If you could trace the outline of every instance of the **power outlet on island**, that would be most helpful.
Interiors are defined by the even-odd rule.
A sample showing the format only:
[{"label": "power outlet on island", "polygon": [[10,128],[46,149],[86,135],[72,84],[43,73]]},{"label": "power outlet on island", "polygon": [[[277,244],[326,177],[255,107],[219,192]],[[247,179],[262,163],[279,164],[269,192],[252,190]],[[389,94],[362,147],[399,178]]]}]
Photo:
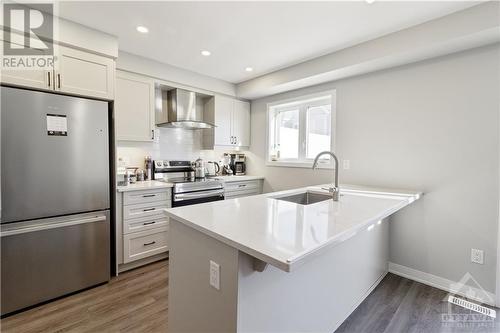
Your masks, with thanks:
[{"label": "power outlet on island", "polygon": [[344,160],[342,161],[343,163],[343,169],[345,170],[349,170],[350,168],[350,160]]},{"label": "power outlet on island", "polygon": [[218,290],[220,290],[220,265],[215,262],[211,260],[210,261],[210,268],[209,270],[210,280],[209,282],[212,287]]},{"label": "power outlet on island", "polygon": [[471,262],[479,264],[484,264],[484,252],[483,250],[475,249],[471,249]]}]

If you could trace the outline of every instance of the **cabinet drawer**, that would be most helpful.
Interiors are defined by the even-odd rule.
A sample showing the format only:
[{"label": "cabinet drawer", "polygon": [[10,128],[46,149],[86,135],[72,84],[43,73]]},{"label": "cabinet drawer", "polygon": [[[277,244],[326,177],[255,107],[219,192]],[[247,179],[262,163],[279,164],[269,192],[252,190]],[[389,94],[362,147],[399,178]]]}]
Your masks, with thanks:
[{"label": "cabinet drawer", "polygon": [[170,200],[170,189],[164,189],[162,190],[148,190],[142,191],[124,192],[124,205],[147,203],[152,202]]},{"label": "cabinet drawer", "polygon": [[124,235],[124,264],[135,260],[142,259],[157,254],[165,252],[168,250],[167,242],[168,230],[165,226],[164,228],[158,228],[146,231]]},{"label": "cabinet drawer", "polygon": [[251,189],[255,190],[260,191],[260,182],[259,180],[255,180],[253,181],[247,181],[233,182],[225,183],[225,193],[229,192],[247,190],[251,190]]},{"label": "cabinet drawer", "polygon": [[162,215],[148,217],[144,218],[132,219],[124,220],[123,225],[123,233],[125,234],[153,229],[161,227],[168,227],[169,218]]},{"label": "cabinet drawer", "polygon": [[124,220],[139,218],[155,216],[165,216],[164,209],[170,207],[170,201],[158,201],[156,202],[139,204],[123,206],[123,216]]},{"label": "cabinet drawer", "polygon": [[225,193],[225,198],[226,200],[236,198],[249,196],[256,195],[260,194],[260,191],[256,189],[249,189],[249,190],[231,191],[233,192]]}]

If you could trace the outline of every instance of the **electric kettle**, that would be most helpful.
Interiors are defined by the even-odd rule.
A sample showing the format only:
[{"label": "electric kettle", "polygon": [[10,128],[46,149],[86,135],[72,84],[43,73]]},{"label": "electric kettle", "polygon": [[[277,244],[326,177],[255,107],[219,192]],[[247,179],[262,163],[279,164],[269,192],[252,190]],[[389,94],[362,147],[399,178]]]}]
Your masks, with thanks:
[{"label": "electric kettle", "polygon": [[211,176],[215,176],[219,173],[220,169],[220,167],[218,163],[213,161],[210,161],[205,164],[206,168],[206,176],[211,177]]}]

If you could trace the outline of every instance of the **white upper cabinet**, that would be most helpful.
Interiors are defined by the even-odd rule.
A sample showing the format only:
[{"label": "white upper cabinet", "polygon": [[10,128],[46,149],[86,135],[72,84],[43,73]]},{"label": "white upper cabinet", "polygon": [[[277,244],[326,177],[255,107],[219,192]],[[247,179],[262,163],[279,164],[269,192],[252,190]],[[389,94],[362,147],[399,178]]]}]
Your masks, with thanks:
[{"label": "white upper cabinet", "polygon": [[70,48],[62,46],[58,46],[58,57],[55,66],[55,89],[58,91],[85,96],[93,97],[112,100],[114,97],[114,85],[115,63],[113,59]]},{"label": "white upper cabinet", "polygon": [[117,140],[140,141],[154,141],[154,127],[155,95],[154,97],[155,89],[154,81],[149,78],[121,71],[116,71],[116,92],[114,108],[115,110],[115,128]]},{"label": "white upper cabinet", "polygon": [[250,103],[222,96],[214,96],[207,104],[205,108],[205,120],[212,122],[217,126],[213,129],[205,130],[204,139],[204,149],[213,149],[214,146],[242,146],[246,147],[250,146]]},{"label": "white upper cabinet", "polygon": [[233,134],[235,145],[247,147],[250,146],[250,121],[251,123],[250,114],[250,104],[247,102],[236,100],[234,100],[233,119]]},{"label": "white upper cabinet", "polygon": [[214,137],[215,145],[232,145],[232,128],[233,106],[233,100],[229,98],[225,97],[214,97],[215,103],[215,124],[217,127],[215,128]]},{"label": "white upper cabinet", "polygon": [[[26,69],[8,70],[2,69],[1,74],[1,83],[50,91],[56,91],[88,97],[110,100],[114,100],[114,85],[115,63],[114,59],[90,53],[59,45],[54,45],[54,62],[52,68],[38,69]],[[48,56],[45,50],[37,50],[40,56]]]},{"label": "white upper cabinet", "polygon": [[30,87],[43,90],[54,90],[52,83],[53,81],[53,70],[7,70],[1,69],[1,82],[17,86]]},{"label": "white upper cabinet", "polygon": [[[38,89],[45,90],[54,90],[53,83],[53,66],[52,68],[42,69],[25,69],[27,70],[15,69],[9,70],[2,68],[0,77],[2,83],[4,83],[18,86],[31,87]],[[34,56],[44,57],[48,55],[46,51],[41,49],[33,49],[33,52],[37,52]],[[10,43],[20,45],[12,42]],[[6,34],[4,32],[2,35]]]}]

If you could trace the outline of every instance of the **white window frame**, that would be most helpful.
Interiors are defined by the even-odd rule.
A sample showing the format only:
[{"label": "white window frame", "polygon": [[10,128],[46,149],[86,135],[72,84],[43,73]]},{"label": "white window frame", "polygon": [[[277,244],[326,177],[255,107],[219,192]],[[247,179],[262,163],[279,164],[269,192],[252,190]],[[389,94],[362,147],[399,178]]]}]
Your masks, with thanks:
[{"label": "white window frame", "polygon": [[[320,101],[322,99],[329,96],[331,103],[331,135],[330,150],[335,152],[336,142],[336,90],[331,90],[302,96],[278,101],[267,104],[266,133],[266,165],[269,166],[290,167],[311,168],[314,160],[306,158],[301,160],[293,159],[281,159],[277,161],[273,161],[270,157],[271,149],[270,145],[271,141],[271,124],[275,116],[275,108],[280,105],[282,110],[288,108],[293,109],[297,104],[310,103],[316,100]],[[300,155],[300,150],[305,151],[306,149],[306,128],[301,129],[299,128],[299,145],[303,145],[301,149],[299,146],[299,157]],[[318,167],[321,168],[333,169],[333,161],[324,159],[323,163],[319,163]],[[299,125],[304,127],[307,122],[305,112],[301,112],[299,116]]]}]

